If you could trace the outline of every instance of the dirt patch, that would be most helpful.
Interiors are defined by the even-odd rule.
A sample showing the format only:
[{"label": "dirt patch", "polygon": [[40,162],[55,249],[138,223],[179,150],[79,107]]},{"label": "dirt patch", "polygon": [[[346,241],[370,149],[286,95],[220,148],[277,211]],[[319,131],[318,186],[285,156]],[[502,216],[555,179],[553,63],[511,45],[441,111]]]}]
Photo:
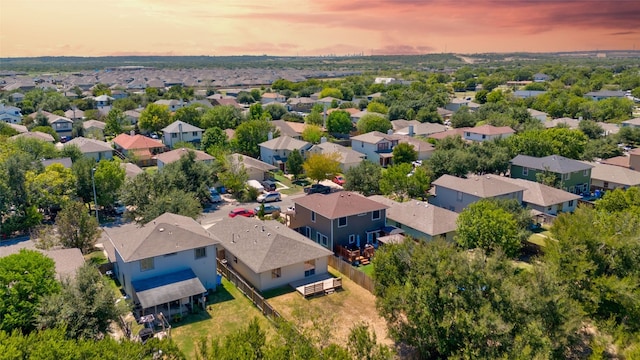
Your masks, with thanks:
[{"label": "dirt patch", "polygon": [[[392,346],[393,342],[388,336],[388,332],[385,320],[378,315],[375,305],[375,296],[343,276],[343,289],[331,294],[312,297],[306,299],[297,292],[292,292],[269,299],[269,303],[273,306],[282,314],[284,318],[292,322],[300,329],[317,341],[321,346],[331,343],[346,345],[351,328],[355,325],[363,322],[369,324],[370,329],[375,331],[378,343]],[[331,270],[334,274],[338,274],[335,270]]]}]

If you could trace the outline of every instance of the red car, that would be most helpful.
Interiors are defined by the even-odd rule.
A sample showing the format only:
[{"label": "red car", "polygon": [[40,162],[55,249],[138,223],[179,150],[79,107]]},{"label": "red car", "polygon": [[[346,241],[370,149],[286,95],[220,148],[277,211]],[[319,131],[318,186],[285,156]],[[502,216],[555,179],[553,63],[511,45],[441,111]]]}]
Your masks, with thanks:
[{"label": "red car", "polygon": [[335,183],[341,186],[343,186],[344,185],[346,181],[342,175],[337,175],[331,180]]},{"label": "red car", "polygon": [[233,209],[229,214],[229,217],[233,218],[237,216],[251,217],[255,216],[255,212],[252,210],[244,208],[235,208],[237,209]]}]

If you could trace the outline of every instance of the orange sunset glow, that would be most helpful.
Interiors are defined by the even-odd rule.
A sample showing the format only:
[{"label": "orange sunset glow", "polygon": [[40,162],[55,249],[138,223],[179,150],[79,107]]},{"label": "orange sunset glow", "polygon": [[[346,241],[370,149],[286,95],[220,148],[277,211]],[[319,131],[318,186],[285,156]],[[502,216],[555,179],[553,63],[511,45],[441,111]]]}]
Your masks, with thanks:
[{"label": "orange sunset glow", "polygon": [[571,51],[609,49],[638,49],[640,45],[640,0],[473,0],[463,1],[441,0],[202,0],[0,0],[0,57],[50,56],[161,55],[287,55],[291,56],[369,54],[416,54],[450,52],[464,53],[525,51],[532,52]]}]

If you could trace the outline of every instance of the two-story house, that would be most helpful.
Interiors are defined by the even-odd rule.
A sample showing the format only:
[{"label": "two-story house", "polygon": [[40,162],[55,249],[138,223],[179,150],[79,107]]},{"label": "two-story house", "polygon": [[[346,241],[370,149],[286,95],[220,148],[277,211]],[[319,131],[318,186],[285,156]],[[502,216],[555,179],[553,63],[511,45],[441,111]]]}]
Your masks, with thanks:
[{"label": "two-story house", "polygon": [[461,178],[449,175],[443,175],[432,183],[434,186],[434,196],[429,197],[429,203],[458,213],[462,212],[469,205],[483,199],[515,199],[522,205],[523,197],[524,187],[512,184],[495,175],[474,176],[469,178]]},{"label": "two-story house", "polygon": [[71,137],[72,134],[73,122],[71,119],[51,113],[44,111],[39,111],[28,115],[35,120],[39,112],[46,117],[50,125],[56,132],[60,137],[66,136],[67,137]]},{"label": "two-story house", "polygon": [[294,213],[289,215],[289,227],[297,231],[328,249],[335,251],[338,245],[343,246],[362,246],[375,243],[386,223],[386,212],[387,206],[378,202],[374,201],[354,192],[342,191],[329,194],[314,194],[294,199]]},{"label": "two-story house", "polygon": [[188,142],[198,144],[202,141],[203,129],[197,127],[179,120],[172,123],[166,127],[162,129],[163,135],[163,143],[169,147],[173,149],[174,144],[180,142]]},{"label": "two-story house", "polygon": [[93,98],[96,103],[96,107],[98,108],[102,108],[110,105],[115,99],[112,97],[105,94]]},{"label": "two-story house", "polygon": [[166,152],[156,155],[155,159],[156,158],[158,169],[162,169],[163,167],[179,160],[184,156],[188,156],[189,152],[193,152],[195,157],[194,156],[194,161],[196,161],[210,164],[214,161],[214,157],[202,151],[183,148],[179,148]]},{"label": "two-story house", "polygon": [[593,166],[582,162],[557,155],[552,155],[540,158],[524,155],[519,155],[510,161],[510,177],[515,178],[519,178],[534,181],[539,181],[538,177],[545,173],[552,174],[556,177],[556,187],[571,193],[581,194],[589,191],[591,184],[591,169]]},{"label": "two-story house", "polygon": [[328,142],[325,137],[323,137],[320,144],[316,144],[309,149],[308,153],[325,154],[325,155],[330,154],[337,153],[340,168],[343,173],[351,168],[360,164],[365,159],[365,155],[350,148],[334,143]]},{"label": "two-story house", "polygon": [[[104,244],[110,259],[114,266],[114,275],[122,285],[126,294],[143,309],[153,309],[155,313],[158,307],[163,307],[162,311],[168,316],[172,313],[181,312],[186,305],[203,304],[202,298],[208,289],[215,289],[217,285],[216,263],[217,245],[220,241],[191,218],[170,213],[166,213],[142,226],[132,223],[103,229],[107,239]],[[168,306],[170,313],[166,312]]]},{"label": "two-story house", "polygon": [[304,158],[305,152],[311,148],[312,144],[305,141],[300,140],[284,135],[259,144],[260,150],[260,160],[267,163],[275,166],[284,172],[286,169],[286,162],[291,152],[295,150],[299,151]]},{"label": "two-story house", "polygon": [[374,131],[368,133],[356,136],[351,138],[352,142],[352,150],[359,152],[365,155],[367,160],[379,164],[384,167],[391,165],[393,156],[392,152],[394,147],[400,143],[407,143],[413,146],[417,152],[419,160],[425,160],[431,157],[434,150],[434,146],[425,141],[406,135],[385,134],[385,133]]},{"label": "two-story house", "polygon": [[0,104],[0,121],[11,124],[18,124],[22,122],[22,116],[21,109],[13,106],[7,106],[3,104]]},{"label": "two-story house", "polygon": [[112,160],[114,150],[109,143],[99,140],[81,137],[77,137],[63,144],[64,147],[71,146],[77,146],[84,156],[92,158],[98,161],[105,159],[106,160]]},{"label": "two-story house", "polygon": [[234,218],[226,218],[213,225],[209,230],[217,236],[221,244],[217,257],[222,260],[226,260],[227,264],[258,290],[263,291],[284,286],[297,281],[328,273],[328,258],[333,252],[319,245],[295,231],[273,220],[266,221],[239,216]]},{"label": "two-story house", "polygon": [[118,151],[140,166],[151,166],[156,165],[155,155],[159,154],[165,151],[165,145],[158,140],[153,139],[140,135],[119,134],[112,141],[115,148]]},{"label": "two-story house", "polygon": [[518,179],[505,177],[501,177],[500,180],[509,182],[524,188],[523,199],[522,203],[524,206],[548,215],[557,215],[563,212],[572,212],[577,208],[577,204],[581,196],[533,181],[522,179]]},{"label": "two-story house", "polygon": [[486,124],[480,126],[469,128],[464,129],[463,137],[465,140],[479,142],[489,141],[500,138],[506,138],[516,133],[514,130],[508,126],[498,127]]}]

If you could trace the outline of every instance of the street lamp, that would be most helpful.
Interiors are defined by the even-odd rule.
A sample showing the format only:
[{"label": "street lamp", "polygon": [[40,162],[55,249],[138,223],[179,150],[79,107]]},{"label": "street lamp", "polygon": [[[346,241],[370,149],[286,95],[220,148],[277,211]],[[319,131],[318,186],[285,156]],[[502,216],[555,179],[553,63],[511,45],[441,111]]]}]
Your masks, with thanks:
[{"label": "street lamp", "polygon": [[94,175],[96,170],[97,169],[93,168],[91,170],[92,183],[93,187],[93,192],[95,211],[96,219],[98,222],[99,225],[99,221],[98,208],[96,192],[95,179]]}]

